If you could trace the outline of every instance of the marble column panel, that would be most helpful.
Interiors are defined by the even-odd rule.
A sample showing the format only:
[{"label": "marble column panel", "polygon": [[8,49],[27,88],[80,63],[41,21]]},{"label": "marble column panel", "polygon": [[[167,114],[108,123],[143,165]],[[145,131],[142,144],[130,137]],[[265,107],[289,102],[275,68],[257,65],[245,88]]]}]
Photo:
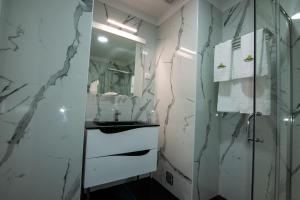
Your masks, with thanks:
[{"label": "marble column panel", "polygon": [[206,1],[199,1],[198,10],[199,8],[198,17],[198,52],[197,77],[197,90],[196,121],[195,143],[194,164],[194,184],[193,199],[210,199],[218,194],[219,170],[220,139],[219,136],[219,124],[220,120],[217,116],[217,101],[216,97],[217,95],[218,85],[213,82],[213,70],[214,46],[222,41],[222,13]]},{"label": "marble column panel", "polygon": [[0,144],[0,187],[1,199],[80,199],[80,194],[84,122],[86,98],[86,90],[88,67],[88,55],[90,43],[92,11],[92,1],[87,0],[81,1],[34,1],[25,1],[3,0],[0,22],[1,27],[0,52],[0,85],[1,89],[0,98],[0,123],[1,129]]},{"label": "marble column panel", "polygon": [[[160,148],[158,166],[158,170],[155,177],[159,182],[180,199],[191,199],[192,195],[193,163],[194,145],[196,94],[196,67],[197,57],[196,55],[197,49],[197,0],[192,0],[184,6],[162,24],[158,28],[158,44],[156,52],[156,79],[155,81],[157,98],[159,102],[156,109],[158,113],[160,125],[161,125],[159,138]],[[173,185],[166,182],[166,172],[172,173],[174,180]],[[182,50],[182,48],[188,49],[194,53],[189,53]]]}]

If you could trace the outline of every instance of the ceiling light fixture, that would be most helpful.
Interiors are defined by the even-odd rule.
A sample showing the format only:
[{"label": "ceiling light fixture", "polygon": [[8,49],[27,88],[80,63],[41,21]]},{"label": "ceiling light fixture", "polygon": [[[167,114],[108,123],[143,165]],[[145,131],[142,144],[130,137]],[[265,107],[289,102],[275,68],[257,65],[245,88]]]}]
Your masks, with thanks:
[{"label": "ceiling light fixture", "polygon": [[146,40],[145,39],[135,35],[126,31],[120,30],[114,27],[107,25],[95,22],[93,22],[93,28],[104,31],[105,32],[112,33],[112,34],[120,36],[128,39],[145,45],[146,44]]},{"label": "ceiling light fixture", "polygon": [[100,36],[96,39],[100,42],[103,43],[107,43],[108,42],[108,38],[104,36]]},{"label": "ceiling light fixture", "polygon": [[294,21],[295,20],[300,19],[300,12],[297,13],[291,17]]},{"label": "ceiling light fixture", "polygon": [[107,19],[107,22],[111,24],[115,25],[119,27],[135,33],[137,32],[137,29],[134,28],[121,23],[116,21],[112,19]]}]

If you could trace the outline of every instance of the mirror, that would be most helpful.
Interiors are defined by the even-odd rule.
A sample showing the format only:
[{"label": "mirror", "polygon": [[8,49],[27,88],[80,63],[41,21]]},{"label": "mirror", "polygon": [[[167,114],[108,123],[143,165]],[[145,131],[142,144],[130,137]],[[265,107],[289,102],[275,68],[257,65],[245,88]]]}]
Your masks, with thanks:
[{"label": "mirror", "polygon": [[142,66],[138,66],[139,60],[139,49],[143,45],[127,38],[93,27],[91,42],[89,72],[88,87],[88,93],[96,95],[96,94],[115,95],[140,96],[143,85],[143,73],[141,70]]}]

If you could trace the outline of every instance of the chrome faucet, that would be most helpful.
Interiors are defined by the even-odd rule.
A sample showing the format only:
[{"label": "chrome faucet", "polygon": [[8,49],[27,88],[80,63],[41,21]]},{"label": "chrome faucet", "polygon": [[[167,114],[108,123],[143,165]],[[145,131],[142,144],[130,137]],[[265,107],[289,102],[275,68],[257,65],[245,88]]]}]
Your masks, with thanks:
[{"label": "chrome faucet", "polygon": [[115,122],[119,121],[119,115],[121,115],[121,111],[120,113],[118,109],[114,109],[114,120]]}]

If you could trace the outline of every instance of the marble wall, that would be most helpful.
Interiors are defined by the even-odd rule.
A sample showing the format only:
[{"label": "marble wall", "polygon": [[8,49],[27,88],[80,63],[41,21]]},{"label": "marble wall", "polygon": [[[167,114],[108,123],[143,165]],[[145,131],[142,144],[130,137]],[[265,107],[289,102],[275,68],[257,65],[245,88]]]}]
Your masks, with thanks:
[{"label": "marble wall", "polygon": [[[191,199],[193,186],[192,182],[193,176],[193,164],[195,124],[196,92],[196,88],[197,58],[196,54],[197,50],[197,24],[198,0],[191,0],[162,24],[159,27],[158,32],[156,58],[156,87],[157,109],[160,125],[160,133],[159,138],[160,148],[158,166],[158,172],[154,175],[158,181],[181,200]],[[166,182],[166,174],[170,172],[173,176],[173,185]],[[193,52],[182,51],[182,48],[188,49]]]},{"label": "marble wall", "polygon": [[0,189],[1,199],[9,200],[30,199],[42,199],[46,200],[61,199],[80,199],[82,154],[83,150],[83,135],[84,129],[89,50],[90,46],[92,11],[92,0],[51,0],[33,0],[29,1],[3,0],[0,22],[0,61],[0,182]]},{"label": "marble wall", "polygon": [[198,26],[199,31],[197,35],[198,37],[198,48],[197,77],[197,89],[196,93],[197,97],[196,110],[196,115],[194,159],[194,184],[193,199],[207,200],[217,195],[219,191],[219,170],[220,138],[219,131],[220,120],[217,115],[217,98],[218,84],[213,82],[214,47],[222,41],[222,12],[217,9],[206,1],[204,0],[199,1],[198,10]]},{"label": "marble wall", "polygon": [[126,13],[98,0],[94,1],[94,9],[93,20],[99,23],[107,24],[107,19],[108,17],[122,22],[138,29],[137,35],[147,40],[146,45],[141,46],[138,50],[140,52],[136,54],[140,56],[136,60],[138,66],[142,67],[144,72],[149,74],[149,78],[144,79],[142,96],[136,97],[138,96],[129,97],[124,95],[110,96],[101,95],[101,94],[96,95],[88,94],[87,103],[86,120],[89,121],[93,120],[110,121],[114,120],[113,109],[118,109],[121,113],[118,119],[123,121],[138,120],[143,121],[147,120],[147,114],[155,109],[156,102],[155,93],[155,77],[156,75],[155,70],[156,66],[155,57],[157,27],[133,15]]}]

